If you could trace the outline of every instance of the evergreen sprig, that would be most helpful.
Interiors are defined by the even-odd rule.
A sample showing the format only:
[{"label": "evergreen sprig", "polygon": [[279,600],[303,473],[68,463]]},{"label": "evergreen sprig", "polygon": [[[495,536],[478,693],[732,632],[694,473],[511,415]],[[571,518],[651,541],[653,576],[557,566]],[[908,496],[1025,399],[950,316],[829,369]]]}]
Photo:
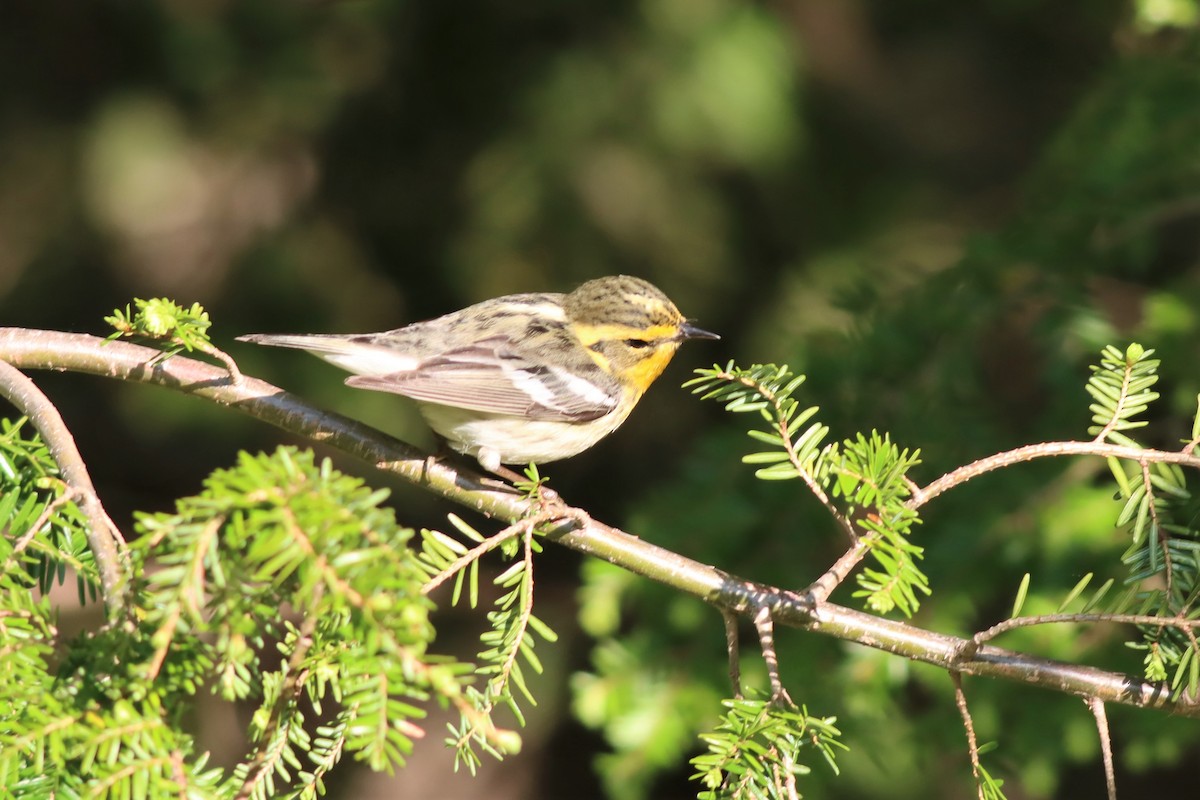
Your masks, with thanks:
[{"label": "evergreen sprig", "polygon": [[911,527],[919,522],[918,514],[905,503],[910,495],[907,472],[919,462],[918,453],[899,448],[886,436],[873,430],[869,438],[859,433],[855,439],[844,441],[837,463],[832,467],[835,495],[844,498],[849,504],[848,515],[866,532],[862,537],[881,569],[866,568],[857,578],[860,590],[855,592],[855,597],[865,597],[868,607],[880,613],[887,613],[896,608],[909,617],[919,608],[918,593],[930,594],[928,579],[915,563],[923,557],[924,549],[910,541]]},{"label": "evergreen sprig", "polygon": [[181,352],[210,352],[212,345],[207,331],[212,324],[208,314],[199,303],[193,303],[190,308],[182,306],[169,299],[161,298],[146,299],[135,298],[131,308],[128,304],[124,310],[118,308],[104,320],[116,330],[107,339],[112,340],[124,337],[143,338],[166,345],[166,354],[171,355]]},{"label": "evergreen sprig", "polygon": [[[97,567],[86,537],[84,516],[71,496],[46,445],[23,418],[18,420],[0,419],[0,528],[15,542],[20,542],[20,552],[12,555],[23,561],[25,570],[33,577],[40,592],[47,593],[53,584],[65,581],[70,574],[75,577],[81,602],[98,597],[99,577]],[[0,573],[9,573],[8,555],[0,560]]]},{"label": "evergreen sprig", "polygon": [[1102,351],[1100,364],[1090,366],[1092,373],[1085,388],[1094,400],[1089,407],[1093,414],[1093,425],[1088,428],[1088,433],[1096,436],[1097,441],[1106,440],[1118,444],[1137,447],[1137,443],[1121,432],[1144,427],[1148,422],[1136,418],[1160,395],[1150,389],[1158,382],[1157,370],[1161,361],[1150,358],[1154,351],[1145,349],[1137,343],[1131,343],[1124,352],[1109,344]]},{"label": "evergreen sprig", "polygon": [[[1128,610],[1147,616],[1194,618],[1200,614],[1200,531],[1195,524],[1200,507],[1187,486],[1185,471],[1177,464],[1109,458],[1108,463],[1117,487],[1116,498],[1121,504],[1115,524],[1127,530],[1131,543],[1121,558],[1128,571],[1124,582],[1135,590],[1106,612],[1119,613]],[[1124,351],[1112,346],[1105,347],[1086,387],[1092,398],[1093,426],[1088,429],[1097,439],[1141,450],[1143,446],[1125,433],[1148,424],[1139,417],[1159,395],[1151,389],[1158,380],[1159,359],[1150,358],[1154,352],[1132,342]],[[1200,687],[1200,645],[1192,631],[1176,626],[1142,626],[1142,640],[1128,645],[1144,652],[1145,676],[1151,680],[1168,680],[1176,697],[1186,689],[1194,694]],[[1200,429],[1200,415],[1193,424],[1193,438]]]},{"label": "evergreen sprig", "polygon": [[765,480],[805,479],[814,484],[824,483],[827,476],[827,454],[833,451],[833,446],[822,449],[821,444],[829,431],[828,426],[816,422],[800,430],[819,410],[818,406],[802,407],[793,395],[805,380],[805,375],[794,375],[787,365],[757,364],[745,369],[739,368],[731,361],[724,367],[696,370],[697,377],[683,384],[704,399],[724,403],[726,411],[737,413],[758,413],[766,424],[765,428],[749,430],[747,435],[770,448],[742,456],[743,463],[767,465],[756,469],[756,476]]},{"label": "evergreen sprig", "polygon": [[115,309],[112,315],[104,318],[116,331],[107,337],[108,341],[123,338],[142,339],[164,351],[157,360],[165,359],[182,352],[199,352],[212,357],[221,362],[235,382],[241,381],[242,376],[238,366],[230,356],[213,344],[208,332],[211,322],[208,314],[198,302],[186,307],[164,298],[145,300],[135,297],[132,308]]},{"label": "evergreen sprig", "polygon": [[[847,533],[865,545],[878,564],[878,569],[867,569],[857,577],[860,589],[855,596],[864,597],[869,608],[883,614],[897,608],[909,617],[919,608],[919,594],[930,594],[928,580],[915,563],[923,557],[923,549],[909,541],[912,526],[919,521],[917,513],[905,503],[911,494],[906,473],[919,462],[919,453],[897,447],[888,436],[875,432],[836,444],[821,445],[830,429],[821,422],[811,422],[819,407],[804,407],[792,396],[806,378],[793,374],[788,367],[769,364],[738,368],[732,363],[696,371],[697,377],[683,384],[701,397],[724,403],[728,412],[758,414],[766,425],[748,431],[748,436],[769,447],[743,456],[743,463],[767,465],[757,468],[756,476],[767,481],[800,477]],[[833,498],[842,498],[840,507]]]},{"label": "evergreen sprig", "polygon": [[819,718],[808,714],[807,709],[781,705],[761,696],[745,699],[728,699],[722,702],[726,709],[716,730],[701,736],[708,751],[690,760],[697,771],[692,777],[706,788],[697,796],[702,800],[739,800],[746,798],[769,800],[789,800],[803,796],[796,789],[795,778],[811,773],[811,767],[801,762],[802,750],[813,749],[836,775],[838,770],[835,760],[836,752],[847,748],[838,739],[840,734],[834,717]]},{"label": "evergreen sprig", "polygon": [[[62,796],[316,797],[329,770],[347,753],[382,771],[404,763],[427,703],[435,699],[475,714],[464,690],[472,679],[471,667],[427,653],[434,634],[429,615],[433,604],[420,592],[426,576],[407,544],[413,532],[398,526],[383,502],[385,495],[315,459],[311,453],[282,448],[271,455],[242,455],[235,467],[212,474],[199,495],[179,501],[174,512],[138,516],[131,546],[137,625],[110,626],[67,643],[57,641],[46,599],[34,599],[29,554],[15,554],[15,539],[0,536],[0,602],[0,784]],[[195,694],[205,691],[259,702],[250,724],[251,751],[233,770],[210,768],[177,722]],[[330,702],[334,721],[313,731],[305,723]],[[50,526],[42,525],[29,540],[50,548]],[[66,649],[57,667],[48,658],[55,646]],[[483,731],[494,747],[506,743],[490,730]],[[27,499],[9,506],[24,510]]]},{"label": "evergreen sprig", "polygon": [[[525,667],[538,674],[544,670],[535,650],[537,636],[552,643],[558,635],[533,613],[533,557],[541,551],[538,525],[550,516],[545,514],[518,522],[488,538],[455,515],[449,516],[454,527],[476,546],[470,549],[453,537],[437,531],[423,531],[420,564],[430,579],[427,589],[453,577],[455,581],[450,603],[459,603],[465,583],[470,607],[477,607],[479,595],[479,561],[484,554],[496,548],[513,563],[492,581],[503,590],[488,614],[489,628],[479,637],[483,646],[475,674],[488,679],[484,688],[469,687],[465,694],[475,713],[463,713],[458,725],[450,725],[446,743],[456,750],[455,764],[474,773],[481,762],[479,750],[500,759],[505,752],[515,752],[521,744],[515,732],[496,728],[492,713],[499,707],[507,708],[520,726],[526,725],[521,703],[537,704],[528,686]],[[541,481],[532,476],[528,490],[535,493]]]},{"label": "evergreen sprig", "polygon": [[66,732],[76,721],[63,710],[51,689],[53,682],[49,662],[54,652],[57,632],[53,623],[53,612],[48,598],[35,593],[36,581],[30,570],[29,557],[16,553],[15,539],[0,534],[0,561],[4,566],[0,573],[0,786],[22,787],[31,792],[39,786],[53,791],[54,783],[44,775],[44,766],[55,763],[70,746],[71,738]]}]

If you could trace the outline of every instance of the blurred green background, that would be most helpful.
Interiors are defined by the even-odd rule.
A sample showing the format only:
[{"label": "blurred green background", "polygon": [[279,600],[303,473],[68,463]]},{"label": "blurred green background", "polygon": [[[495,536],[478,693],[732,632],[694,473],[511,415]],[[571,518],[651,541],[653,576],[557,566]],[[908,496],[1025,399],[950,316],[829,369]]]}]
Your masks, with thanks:
[{"label": "blurred green background", "polygon": [[[215,318],[214,337],[249,372],[424,446],[431,440],[410,406],[397,398],[344,388],[338,371],[302,354],[260,350],[231,341],[242,332],[360,332],[391,328],[506,292],[568,289],[588,278],[622,272],[647,277],[723,341],[690,344],[620,432],[585,455],[544,470],[568,500],[639,535],[748,577],[794,588],[809,583],[839,552],[838,532],[794,485],[756,484],[739,462],[743,425],[678,389],[691,368],[722,360],[786,362],[811,376],[801,400],[820,406],[837,439],[876,427],[923,453],[922,482],[972,458],[1037,440],[1084,437],[1089,415],[1082,386],[1102,344],[1137,340],[1160,351],[1166,376],[1146,442],[1169,447],[1186,433],[1200,387],[1200,43],[1197,0],[914,0],[421,2],[417,0],[11,0],[0,5],[0,307],[3,324],[104,333],[101,317],[136,296],[202,302]],[[685,761],[727,690],[720,618],[702,605],[592,562],[551,549],[540,564],[538,612],[560,630],[522,755],[476,779],[451,777],[436,723],[409,767],[389,781],[346,766],[332,797],[665,798],[695,796]],[[1085,571],[1119,578],[1122,539],[1101,464],[1031,464],[959,489],[932,505],[919,532],[935,592],[917,622],[950,633],[968,633],[1002,618],[1023,572],[1033,572],[1032,610],[1049,610]],[[852,747],[836,780],[817,767],[805,796],[928,798],[972,795],[962,732],[945,675],[870,651],[788,632],[779,636],[786,684],[813,713],[838,715]],[[165,507],[242,449],[270,448],[282,435],[259,423],[164,392],[74,376],[37,376],[63,409],[114,518]],[[1092,798],[1104,791],[1093,722],[1078,700],[968,681],[979,736],[1001,742],[988,762],[1016,798]],[[1151,713],[1112,709],[1122,797],[1148,796],[1197,755],[1197,726]],[[1001,643],[1136,673],[1141,655],[1122,648],[1120,631],[1033,629]],[[196,725],[220,764],[238,753],[239,712],[202,697]],[[445,504],[396,484],[399,518],[414,525],[444,526]],[[452,610],[443,617],[443,647],[471,651],[480,620]],[[746,653],[746,673],[761,679],[758,656]]]}]

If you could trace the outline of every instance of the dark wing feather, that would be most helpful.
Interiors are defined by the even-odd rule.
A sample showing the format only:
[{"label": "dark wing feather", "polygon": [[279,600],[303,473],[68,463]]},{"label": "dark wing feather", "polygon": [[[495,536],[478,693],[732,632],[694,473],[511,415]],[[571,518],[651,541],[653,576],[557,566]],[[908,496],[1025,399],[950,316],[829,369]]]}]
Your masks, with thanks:
[{"label": "dark wing feather", "polygon": [[617,404],[616,388],[602,371],[589,362],[587,370],[567,370],[536,362],[513,351],[507,338],[495,337],[426,360],[413,370],[381,375],[359,375],[348,378],[346,383],[353,387],[391,392],[422,401],[454,407],[541,420],[566,421],[589,421],[609,413]]}]

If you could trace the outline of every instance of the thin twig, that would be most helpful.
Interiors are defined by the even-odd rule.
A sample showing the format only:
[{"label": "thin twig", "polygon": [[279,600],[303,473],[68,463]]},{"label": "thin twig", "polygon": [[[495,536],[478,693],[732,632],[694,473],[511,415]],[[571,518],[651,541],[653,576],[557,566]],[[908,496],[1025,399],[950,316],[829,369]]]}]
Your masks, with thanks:
[{"label": "thin twig", "polygon": [[1117,794],[1110,732],[1104,703],[1096,697],[1085,698],[1085,703],[1094,716],[1101,746],[1106,782],[1108,800],[1117,800]]},{"label": "thin twig", "polygon": [[1097,443],[1104,442],[1109,434],[1115,429],[1121,417],[1121,413],[1128,398],[1128,392],[1134,364],[1127,359],[1124,370],[1124,374],[1121,383],[1119,395],[1116,402],[1114,410],[1108,421],[1092,441]]},{"label": "thin twig", "polygon": [[87,539],[98,568],[103,598],[109,618],[114,621],[123,616],[127,606],[125,596],[130,566],[123,538],[115,525],[104,510],[73,437],[55,406],[28,377],[7,362],[0,360],[0,394],[29,419],[45,441],[67,484],[88,520]]},{"label": "thin twig", "polygon": [[1176,464],[1200,469],[1200,456],[1180,452],[1146,449],[1088,441],[1064,441],[1029,445],[989,456],[958,468],[938,478],[923,488],[920,494],[914,494],[908,504],[910,508],[916,509],[948,490],[989,472],[1039,458],[1078,455],[1119,458],[1139,462]]},{"label": "thin twig", "polygon": [[[794,761],[789,753],[779,753],[779,765],[781,768],[784,788],[786,792],[786,796],[788,800],[801,800],[796,783],[795,768]],[[778,775],[776,779],[778,786]]]},{"label": "thin twig", "polygon": [[868,532],[862,536],[858,537],[848,550],[815,581],[803,591],[815,603],[825,602],[836,588],[844,581],[870,550],[868,537],[875,534]]},{"label": "thin twig", "polygon": [[728,660],[728,668],[730,680],[735,698],[739,699],[743,698],[740,671],[740,654],[738,625],[739,616],[723,608],[721,611],[724,623]]},{"label": "thin twig", "polygon": [[46,505],[38,516],[23,535],[13,543],[11,551],[4,564],[0,569],[0,573],[7,571],[9,564],[25,550],[54,513],[63,506],[75,499],[77,495],[76,489],[63,483],[65,488],[62,494]]},{"label": "thin twig", "polygon": [[292,508],[284,508],[282,515],[285,527],[293,542],[302,549],[313,562],[315,571],[322,576],[326,586],[332,589],[353,606],[360,609],[367,605],[368,599],[352,585],[351,581],[342,577],[339,573],[337,567],[329,563],[302,525],[298,521]]},{"label": "thin twig", "polygon": [[507,654],[494,681],[496,686],[503,687],[507,685],[519,654],[522,650],[522,644],[533,610],[533,555],[532,544],[534,527],[531,525],[526,527],[522,534],[523,544],[523,557],[525,576],[522,580],[521,600],[517,628],[514,635],[515,644]]},{"label": "thin twig", "polygon": [[1162,628],[1173,627],[1186,631],[1200,627],[1200,620],[1175,617],[1163,617],[1151,615],[1093,613],[1060,613],[1058,614],[1035,615],[1012,618],[1001,622],[975,634],[971,641],[976,645],[980,645],[1004,633],[1018,628],[1049,624],[1072,623],[1106,623],[1151,626]]},{"label": "thin twig", "polygon": [[198,348],[201,351],[222,362],[229,374],[230,380],[235,384],[241,384],[245,379],[234,359],[224,351],[211,344],[206,344]]},{"label": "thin twig", "polygon": [[545,518],[532,517],[512,524],[485,539],[462,555],[432,578],[423,584],[420,591],[422,595],[427,595],[471,563],[510,539],[549,520]]},{"label": "thin twig", "polygon": [[1149,513],[1158,543],[1162,550],[1164,570],[1166,603],[1170,604],[1174,585],[1172,560],[1169,549],[1170,536],[1159,521],[1155,500],[1154,491],[1148,463],[1144,460],[1139,463]]},{"label": "thin twig", "polygon": [[184,757],[183,751],[177,749],[173,749],[170,755],[172,770],[172,779],[175,783],[178,790],[177,796],[178,800],[187,800],[189,785],[187,779]]},{"label": "thin twig", "polygon": [[955,694],[955,703],[962,719],[967,739],[970,762],[979,800],[984,800],[985,796],[982,779],[982,771],[976,735],[962,684],[962,673],[952,669],[949,674],[954,684]]},{"label": "thin twig", "polygon": [[1200,656],[1200,641],[1198,641],[1194,627],[1185,627],[1181,629],[1189,642],[1193,657]]},{"label": "thin twig", "polygon": [[120,796],[115,788],[139,772],[150,774],[159,767],[168,767],[172,765],[173,758],[171,754],[145,759],[137,760],[121,769],[108,774],[88,786],[90,796],[97,797],[111,796],[109,790],[113,790],[112,795]]},{"label": "thin twig", "polygon": [[869,543],[856,532],[852,521],[834,504],[815,477],[801,460],[796,450],[782,407],[780,398],[766,387],[744,376],[736,376],[732,373],[724,372],[719,375],[728,381],[737,382],[756,391],[771,404],[775,414],[777,432],[782,442],[790,464],[814,496],[822,505],[851,541],[851,546],[836,563],[805,590],[815,602],[823,602],[842,583],[869,552]]},{"label": "thin twig", "polygon": [[753,621],[759,637],[761,649],[767,668],[772,691],[771,702],[782,705],[795,706],[783,685],[780,677],[778,657],[774,642],[773,623],[769,607],[763,605],[755,615]]},{"label": "thin twig", "polygon": [[187,582],[180,594],[180,604],[174,606],[151,640],[160,642],[148,663],[147,674],[152,680],[157,676],[167,656],[180,622],[184,606],[196,620],[201,617],[205,604],[205,594],[204,590],[205,574],[204,563],[209,549],[217,539],[220,530],[226,520],[225,515],[218,515],[208,522],[197,538],[198,542],[192,555],[190,569],[185,573]]},{"label": "thin twig", "polygon": [[853,541],[856,537],[852,524],[831,500],[817,481],[800,459],[789,431],[779,396],[761,384],[746,376],[738,376],[728,372],[721,372],[717,376],[727,381],[735,382],[754,390],[772,405],[777,422],[776,431],[783,442],[785,451],[793,468],[811,492],[844,531]]},{"label": "thin twig", "polygon": [[[269,718],[263,728],[259,744],[250,763],[243,783],[234,800],[248,800],[261,780],[271,770],[271,744],[284,722],[285,713],[299,698],[308,675],[308,670],[300,668],[314,643],[313,635],[320,618],[316,613],[306,613],[303,618],[292,653],[288,660],[283,684],[279,690],[279,694],[271,709]],[[323,584],[316,583],[310,601],[310,610],[318,607],[325,588]]]}]

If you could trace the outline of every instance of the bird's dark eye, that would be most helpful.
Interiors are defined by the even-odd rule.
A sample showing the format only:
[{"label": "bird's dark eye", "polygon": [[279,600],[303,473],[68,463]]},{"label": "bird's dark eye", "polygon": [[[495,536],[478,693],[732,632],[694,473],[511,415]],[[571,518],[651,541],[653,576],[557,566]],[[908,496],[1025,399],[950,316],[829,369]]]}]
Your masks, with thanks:
[{"label": "bird's dark eye", "polygon": [[625,345],[631,348],[638,349],[649,347],[651,343],[648,340],[631,338],[624,341]]}]

